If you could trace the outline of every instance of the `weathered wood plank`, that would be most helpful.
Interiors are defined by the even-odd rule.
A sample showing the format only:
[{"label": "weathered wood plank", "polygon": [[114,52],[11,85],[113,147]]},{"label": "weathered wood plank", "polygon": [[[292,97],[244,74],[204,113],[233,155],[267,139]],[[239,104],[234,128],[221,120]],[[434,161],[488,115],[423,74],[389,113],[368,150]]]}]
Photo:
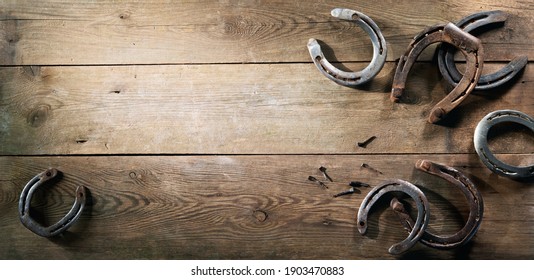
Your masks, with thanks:
[{"label": "weathered wood plank", "polygon": [[[394,105],[388,98],[395,64],[388,62],[380,75],[369,85],[360,89],[352,89],[339,86],[322,76],[312,64],[142,66],[96,67],[0,67],[0,154],[10,155],[59,154],[152,154],[167,153],[190,154],[272,154],[317,153],[474,153],[471,139],[476,125],[485,114],[498,109],[516,109],[534,116],[534,96],[531,91],[534,68],[530,64],[520,78],[500,89],[471,96],[452,113],[445,125],[431,125],[426,120],[429,110],[449,91],[434,64],[419,63],[411,74],[407,88],[408,101]],[[503,153],[533,153],[534,147],[533,134],[522,131],[509,130],[496,138],[493,151]],[[373,135],[378,138],[366,148],[360,148],[355,144]],[[355,69],[364,67],[362,63],[346,65]],[[495,63],[492,68],[503,66]]]},{"label": "weathered wood plank", "polygon": [[[335,51],[335,59],[339,61],[369,61],[372,53],[370,41],[365,33],[352,24],[333,19],[329,13],[332,8],[345,7],[360,10],[374,19],[382,30],[389,44],[388,61],[394,61],[403,53],[411,38],[428,26],[449,21],[455,21],[469,14],[480,11],[500,9],[510,13],[510,18],[505,26],[482,36],[486,53],[486,60],[508,61],[520,53],[534,58],[532,20],[534,16],[534,4],[530,1],[508,1],[504,5],[501,0],[483,1],[425,1],[328,1],[278,1],[181,1],[173,3],[166,1],[93,1],[89,3],[77,1],[1,1],[0,6],[0,65],[129,64],[187,63],[293,62],[306,62],[310,60],[306,48],[307,39],[314,37],[322,40]],[[420,59],[429,60],[432,54],[428,52]]]},{"label": "weathered wood plank", "polygon": [[[363,188],[359,194],[336,198],[331,196],[348,188],[347,183],[354,180],[377,184],[388,178],[406,179],[422,187],[431,202],[431,228],[436,233],[453,233],[460,228],[469,210],[461,193],[446,183],[413,169],[414,161],[424,158],[448,164],[461,170],[473,180],[483,195],[485,210],[482,226],[470,246],[450,251],[437,250],[418,245],[400,258],[532,259],[534,253],[533,184],[517,182],[494,175],[479,162],[474,154],[459,155],[359,156],[123,156],[61,157],[0,157],[0,221],[2,232],[0,243],[0,259],[7,259],[236,259],[390,259],[387,249],[391,244],[403,239],[406,235],[393,213],[384,205],[377,207],[370,216],[369,234],[360,237],[355,225],[355,218],[358,207],[369,189]],[[74,186],[81,183],[91,189],[92,206],[64,236],[50,240],[36,236],[21,225],[17,216],[18,197],[23,186],[31,177],[51,166],[64,171],[63,179],[47,191],[36,194],[33,206],[51,222],[59,219],[70,207]],[[311,175],[323,180],[318,166],[325,166],[334,183],[327,182],[328,190],[306,179]],[[360,167],[364,161],[384,174],[376,174]],[[506,160],[530,155],[502,155]]]}]

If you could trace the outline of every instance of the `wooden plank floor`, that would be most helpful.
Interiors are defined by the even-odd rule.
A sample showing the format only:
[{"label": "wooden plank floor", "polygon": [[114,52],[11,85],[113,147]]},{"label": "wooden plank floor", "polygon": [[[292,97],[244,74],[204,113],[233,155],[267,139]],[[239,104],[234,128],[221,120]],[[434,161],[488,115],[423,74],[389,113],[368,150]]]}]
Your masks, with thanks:
[{"label": "wooden plank floor", "polygon": [[[534,183],[515,181],[492,174],[479,160],[472,143],[474,129],[481,118],[493,110],[514,109],[534,116],[534,69],[531,63],[512,82],[491,91],[473,93],[440,126],[425,122],[429,111],[450,89],[437,70],[433,46],[426,50],[414,67],[407,84],[407,100],[394,105],[388,99],[397,59],[404,51],[413,36],[428,26],[458,19],[475,12],[500,9],[510,14],[507,23],[480,35],[486,53],[484,73],[500,68],[517,55],[534,56],[533,35],[534,5],[532,1],[423,0],[411,1],[265,1],[247,0],[211,1],[73,1],[7,1],[0,2],[0,238],[0,259],[498,259],[534,259]],[[354,220],[359,206],[369,188],[349,196],[333,198],[333,194],[348,189],[347,183],[356,180],[376,185],[389,177],[412,181],[423,189],[432,204],[430,228],[433,233],[453,233],[461,228],[469,212],[464,197],[447,183],[414,169],[416,160],[429,159],[461,169],[479,188],[485,201],[485,213],[479,232],[467,246],[446,252],[419,244],[401,256],[388,255],[387,248],[407,235],[385,203],[377,206],[371,215],[368,235],[360,236]],[[311,62],[305,45],[310,37],[318,38],[328,45],[327,56],[351,70],[365,68],[373,54],[369,38],[358,26],[332,18],[329,11],[337,6],[359,10],[376,20],[388,43],[388,58],[383,70],[370,84],[355,89],[338,86],[321,75]],[[26,182],[50,166],[63,171],[62,181],[35,196],[33,205],[44,223],[53,223],[70,209],[75,185],[84,184],[90,189],[90,204],[76,224],[60,237],[49,239],[38,237],[20,224],[17,213],[19,194]],[[516,165],[534,165],[534,133],[514,125],[493,130],[490,145],[499,158]],[[325,166],[334,182],[327,182],[327,190],[308,180],[308,175],[323,179],[318,167]],[[364,149],[355,144],[372,136],[377,138]],[[361,167],[362,162],[374,167],[379,173]]]}]

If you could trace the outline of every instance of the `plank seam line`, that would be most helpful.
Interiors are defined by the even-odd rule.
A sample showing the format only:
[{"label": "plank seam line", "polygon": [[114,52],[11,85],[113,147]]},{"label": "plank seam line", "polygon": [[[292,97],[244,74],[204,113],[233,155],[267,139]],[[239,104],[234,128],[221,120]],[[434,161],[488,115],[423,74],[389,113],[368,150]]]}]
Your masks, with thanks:
[{"label": "plank seam line", "polygon": [[[43,154],[31,155],[27,154],[11,155],[0,155],[0,157],[78,157],[157,157],[201,157],[222,156],[243,157],[266,156],[375,156],[379,157],[390,156],[409,156],[426,155],[430,156],[449,155],[476,155],[476,153],[471,153],[386,153],[382,154],[372,153],[302,153],[291,153],[285,154],[281,153],[265,154],[223,154],[225,153],[217,154],[180,154],[166,153],[128,154]],[[530,153],[495,153],[495,155],[534,155],[534,152]]]},{"label": "plank seam line", "polygon": [[[22,64],[0,65],[0,68],[11,68],[35,66],[42,67],[120,67],[143,66],[194,66],[217,65],[273,65],[281,64],[279,65],[290,64],[313,64],[313,61],[280,61],[278,62],[209,62],[187,63],[128,63],[122,64],[118,63],[104,64]],[[370,63],[370,61],[361,60],[351,60],[347,61],[332,61],[332,63]],[[488,64],[495,63],[508,63],[508,60],[496,60],[492,61],[484,61]],[[419,61],[418,59],[417,63],[422,63],[435,64],[432,60]],[[397,63],[397,60],[391,61],[387,60],[386,63]],[[457,63],[463,63],[466,61],[457,61]],[[531,63],[530,59],[528,63]]]}]

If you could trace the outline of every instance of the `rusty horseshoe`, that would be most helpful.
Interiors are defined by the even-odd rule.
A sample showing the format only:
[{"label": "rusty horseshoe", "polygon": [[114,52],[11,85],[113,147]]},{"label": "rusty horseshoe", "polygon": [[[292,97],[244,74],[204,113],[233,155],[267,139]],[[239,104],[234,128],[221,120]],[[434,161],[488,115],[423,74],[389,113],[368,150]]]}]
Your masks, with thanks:
[{"label": "rusty horseshoe", "polygon": [[[482,75],[479,80],[475,88],[477,90],[484,90],[494,88],[503,84],[511,79],[523,69],[528,62],[527,56],[517,56],[503,68],[496,72],[490,74]],[[467,32],[471,33],[473,30],[496,23],[504,23],[507,19],[507,14],[502,11],[487,11],[473,14],[464,18],[456,23],[457,26]],[[454,54],[455,50],[449,45],[445,44],[441,44],[438,53],[438,63],[440,72],[448,83],[455,87],[462,76],[456,67],[454,60]]]},{"label": "rusty horseshoe", "polygon": [[453,90],[443,99],[434,106],[430,113],[428,120],[431,123],[436,123],[457,106],[470,94],[475,87],[481,75],[483,64],[483,48],[480,40],[459,28],[451,23],[433,26],[426,29],[415,37],[410,44],[408,50],[400,58],[395,74],[390,99],[397,103],[403,95],[408,74],[416,60],[423,50],[431,44],[438,42],[444,42],[456,46],[466,58],[467,65],[463,77]]},{"label": "rusty horseshoe", "polygon": [[86,204],[86,189],[84,186],[80,186],[76,189],[75,196],[75,201],[69,212],[58,222],[48,227],[43,226],[30,217],[30,206],[32,197],[34,193],[40,186],[56,177],[59,173],[58,169],[50,168],[32,178],[25,186],[22,191],[19,201],[19,217],[22,224],[32,232],[43,237],[53,237],[67,230],[80,216]]},{"label": "rusty horseshoe", "polygon": [[[470,212],[466,223],[461,230],[451,235],[444,236],[434,235],[426,230],[419,242],[433,248],[444,249],[452,249],[463,245],[470,241],[479,229],[482,219],[484,208],[482,197],[479,191],[469,178],[457,170],[453,168],[427,160],[419,160],[415,165],[417,169],[444,179],[451,183],[460,189],[468,201]],[[403,205],[397,199],[393,198],[391,202],[391,207],[398,216],[404,227],[411,233],[414,223],[412,219],[405,210]]]},{"label": "rusty horseshoe", "polygon": [[405,252],[418,242],[423,235],[428,224],[430,214],[429,209],[429,204],[427,199],[423,192],[417,187],[409,182],[397,179],[393,179],[384,182],[372,189],[363,200],[358,212],[357,219],[357,227],[360,234],[364,235],[367,231],[367,216],[371,208],[384,194],[392,192],[402,192],[410,196],[415,202],[418,211],[417,218],[413,226],[413,230],[410,232],[408,237],[404,240],[391,246],[388,250],[390,254],[400,254]]},{"label": "rusty horseshoe", "polygon": [[341,85],[351,87],[357,86],[368,82],[378,74],[382,68],[385,62],[387,54],[387,47],[386,42],[379,28],[373,20],[364,14],[360,12],[348,9],[336,8],[331,11],[331,15],[337,18],[354,22],[358,25],[370,36],[373,47],[373,56],[369,66],[358,72],[348,72],[340,70],[331,64],[324,56],[320,46],[316,39],[309,39],[307,46],[311,57],[314,63],[321,73],[334,82]]},{"label": "rusty horseshoe", "polygon": [[490,113],[483,118],[478,124],[474,133],[474,147],[481,161],[492,171],[500,175],[516,179],[525,179],[534,177],[534,165],[518,167],[507,164],[496,158],[490,150],[488,146],[487,136],[490,129],[496,124],[508,122],[521,124],[534,132],[534,119],[528,115],[519,111],[511,110],[499,110]]}]

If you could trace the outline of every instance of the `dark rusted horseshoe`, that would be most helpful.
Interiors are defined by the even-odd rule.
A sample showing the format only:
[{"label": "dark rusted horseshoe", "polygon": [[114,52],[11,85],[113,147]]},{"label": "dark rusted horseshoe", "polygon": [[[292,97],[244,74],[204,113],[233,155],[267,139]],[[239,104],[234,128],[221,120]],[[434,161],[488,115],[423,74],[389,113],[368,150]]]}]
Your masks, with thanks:
[{"label": "dark rusted horseshoe", "polygon": [[409,182],[397,179],[393,179],[384,182],[371,190],[362,202],[358,212],[357,221],[357,227],[361,235],[364,235],[367,231],[367,216],[371,208],[384,194],[392,192],[402,192],[410,196],[415,201],[418,212],[417,218],[413,228],[414,228],[406,239],[392,246],[388,250],[390,254],[400,254],[405,252],[418,242],[423,235],[427,227],[430,213],[429,212],[429,206],[427,198],[421,190]]},{"label": "dark rusted horseshoe", "polygon": [[497,159],[490,150],[488,146],[487,136],[490,129],[497,124],[507,122],[517,123],[525,126],[534,132],[534,119],[528,115],[519,111],[511,110],[499,110],[488,114],[479,122],[475,130],[474,137],[474,143],[475,149],[481,161],[492,171],[500,175],[516,179],[525,179],[534,177],[534,165],[526,166],[522,167],[509,165]]},{"label": "dark rusted horseshoe", "polygon": [[368,33],[371,39],[373,46],[373,56],[369,65],[364,69],[358,72],[348,72],[340,70],[331,64],[324,56],[320,46],[316,39],[310,39],[307,45],[309,52],[314,63],[321,73],[331,80],[341,85],[351,87],[363,84],[369,81],[379,73],[385,63],[387,52],[386,42],[379,28],[373,20],[364,14],[353,10],[348,9],[336,8],[331,11],[331,15],[340,19],[352,21],[361,27],[364,31]]},{"label": "dark rusted horseshoe", "polygon": [[439,25],[428,28],[416,36],[410,44],[408,49],[405,54],[401,56],[395,73],[391,95],[391,101],[398,102],[404,92],[407,76],[417,58],[424,49],[431,44],[438,42],[445,42],[455,46],[460,50],[465,57],[467,65],[463,77],[453,90],[442,100],[436,104],[430,113],[428,120],[431,123],[436,123],[457,106],[470,94],[476,85],[482,72],[483,62],[483,49],[480,40],[459,28],[450,22],[445,25]]},{"label": "dark rusted horseshoe", "polygon": [[80,216],[84,208],[86,201],[86,188],[83,186],[79,186],[76,190],[75,201],[70,211],[59,221],[51,226],[45,227],[41,225],[31,218],[30,213],[30,206],[33,193],[43,184],[57,176],[59,171],[53,168],[49,168],[44,172],[37,175],[29,181],[23,189],[19,201],[19,218],[23,225],[31,231],[43,237],[53,237],[67,230]]},{"label": "dark rusted horseshoe", "polygon": [[[528,62],[527,56],[520,56],[516,57],[504,67],[498,71],[490,74],[482,75],[479,80],[475,89],[478,90],[484,90],[494,88],[505,83],[514,77]],[[462,19],[455,25],[467,32],[471,32],[475,29],[495,23],[500,23],[505,22],[507,18],[507,13],[500,11],[487,11],[473,14]],[[455,50],[450,45],[442,44],[439,49],[438,54],[438,60],[439,70],[448,83],[454,86],[458,83],[462,76],[456,67],[454,60],[454,54]]]},{"label": "dark rusted horseshoe", "polygon": [[[421,160],[416,163],[415,167],[419,170],[437,176],[446,180],[459,188],[467,199],[470,209],[469,216],[466,223],[461,230],[451,235],[444,236],[434,235],[426,230],[420,241],[420,242],[430,247],[441,249],[450,249],[458,247],[469,242],[476,233],[481,224],[484,208],[482,197],[478,190],[468,177],[457,170],[453,168],[426,160]],[[391,203],[391,207],[399,217],[401,222],[406,229],[411,232],[413,228],[414,222],[405,210],[403,205],[397,199],[392,199]]]}]

